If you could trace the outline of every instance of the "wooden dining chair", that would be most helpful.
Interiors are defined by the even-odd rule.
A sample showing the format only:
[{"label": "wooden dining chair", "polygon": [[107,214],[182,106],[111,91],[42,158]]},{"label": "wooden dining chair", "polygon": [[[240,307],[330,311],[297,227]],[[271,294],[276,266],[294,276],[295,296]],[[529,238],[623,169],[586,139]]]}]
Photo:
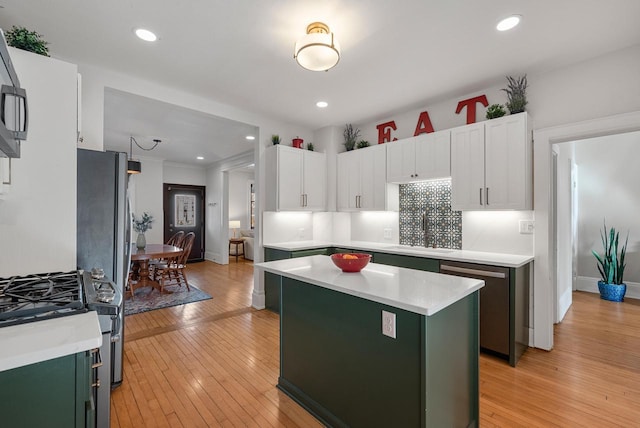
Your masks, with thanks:
[{"label": "wooden dining chair", "polygon": [[181,247],[181,245],[185,235],[185,231],[179,231],[172,235],[166,243],[167,245],[171,245],[182,248]]},{"label": "wooden dining chair", "polygon": [[190,290],[185,271],[186,264],[195,239],[195,233],[191,232],[185,235],[182,245],[183,251],[177,256],[169,259],[164,263],[157,264],[154,273],[154,279],[159,282],[162,291],[165,286],[172,285],[185,285],[188,291]]},{"label": "wooden dining chair", "polygon": [[[166,245],[171,245],[182,249],[182,244],[184,239],[185,233],[184,231],[178,231],[167,240]],[[150,262],[150,268],[151,278],[156,281],[156,274],[155,272],[159,265],[164,265],[168,264],[168,259],[155,259]]]}]

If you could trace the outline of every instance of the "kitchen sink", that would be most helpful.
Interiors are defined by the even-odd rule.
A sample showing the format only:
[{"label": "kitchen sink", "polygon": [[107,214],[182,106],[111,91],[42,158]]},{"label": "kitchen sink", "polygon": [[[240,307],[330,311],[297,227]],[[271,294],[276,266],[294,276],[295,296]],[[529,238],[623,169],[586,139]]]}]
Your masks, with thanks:
[{"label": "kitchen sink", "polygon": [[452,252],[456,250],[441,248],[437,248],[414,246],[403,245],[400,245],[391,247],[389,248],[394,249],[416,251],[432,253],[442,253],[444,254]]}]

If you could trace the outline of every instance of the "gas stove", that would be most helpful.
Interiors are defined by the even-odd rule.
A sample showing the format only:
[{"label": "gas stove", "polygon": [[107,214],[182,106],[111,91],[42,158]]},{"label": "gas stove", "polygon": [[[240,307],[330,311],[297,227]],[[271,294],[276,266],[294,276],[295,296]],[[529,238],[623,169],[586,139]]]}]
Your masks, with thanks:
[{"label": "gas stove", "polygon": [[79,271],[38,274],[7,278],[0,278],[0,327],[24,323],[62,316],[70,315],[87,311],[83,290],[83,281]]},{"label": "gas stove", "polygon": [[46,273],[7,278],[0,278],[0,327],[31,322],[95,310],[99,315],[106,315],[113,318],[118,316],[122,301],[122,296],[113,283],[102,276],[96,276],[91,273],[79,271]]}]

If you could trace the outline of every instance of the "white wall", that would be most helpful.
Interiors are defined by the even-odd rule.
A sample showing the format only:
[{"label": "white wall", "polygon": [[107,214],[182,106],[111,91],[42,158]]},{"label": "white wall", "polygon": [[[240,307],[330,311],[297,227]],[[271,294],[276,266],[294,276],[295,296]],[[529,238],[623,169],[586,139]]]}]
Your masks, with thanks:
[{"label": "white wall", "polygon": [[163,161],[159,160],[140,158],[142,166],[142,173],[131,175],[129,184],[131,200],[131,209],[136,218],[141,217],[145,211],[154,217],[151,229],[145,233],[146,243],[164,243],[163,195]]},{"label": "white wall", "polygon": [[640,132],[629,133],[597,138],[575,142],[576,162],[578,166],[578,199],[580,215],[578,219],[579,238],[578,253],[578,276],[599,278],[595,258],[591,253],[592,248],[602,255],[603,250],[600,235],[605,219],[608,228],[615,227],[620,233],[620,237],[623,242],[629,232],[629,242],[627,250],[627,266],[625,270],[625,281],[640,282],[640,223],[639,219],[640,207]]},{"label": "white wall", "polygon": [[519,234],[519,221],[524,220],[533,220],[533,211],[463,211],[462,220],[462,249],[466,250],[525,255],[531,255],[533,251],[533,234]]},{"label": "white wall", "polygon": [[76,180],[77,174],[76,159],[77,66],[68,63],[13,48],[8,48],[22,86],[27,92],[29,107],[29,120],[28,139],[22,143],[21,158],[11,160],[11,185],[6,187],[7,194],[0,201],[0,277],[56,271],[72,270],[76,268]]},{"label": "white wall", "polygon": [[239,220],[241,224],[240,229],[250,229],[250,185],[254,180],[254,175],[252,172],[240,171],[230,171],[228,175],[229,194],[228,215],[230,220]]},{"label": "white wall", "polygon": [[163,165],[163,177],[164,183],[202,186],[206,186],[206,168],[191,165],[187,165],[171,162],[167,162],[165,161]]}]

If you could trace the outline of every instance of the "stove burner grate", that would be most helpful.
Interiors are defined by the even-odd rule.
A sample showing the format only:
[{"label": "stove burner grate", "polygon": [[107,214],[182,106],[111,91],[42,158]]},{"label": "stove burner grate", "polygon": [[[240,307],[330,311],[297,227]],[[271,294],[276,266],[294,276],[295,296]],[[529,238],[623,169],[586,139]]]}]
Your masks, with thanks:
[{"label": "stove burner grate", "polygon": [[0,326],[5,326],[71,314],[77,312],[86,312],[82,289],[82,280],[78,271],[70,271],[31,275],[7,278],[0,278]]}]

